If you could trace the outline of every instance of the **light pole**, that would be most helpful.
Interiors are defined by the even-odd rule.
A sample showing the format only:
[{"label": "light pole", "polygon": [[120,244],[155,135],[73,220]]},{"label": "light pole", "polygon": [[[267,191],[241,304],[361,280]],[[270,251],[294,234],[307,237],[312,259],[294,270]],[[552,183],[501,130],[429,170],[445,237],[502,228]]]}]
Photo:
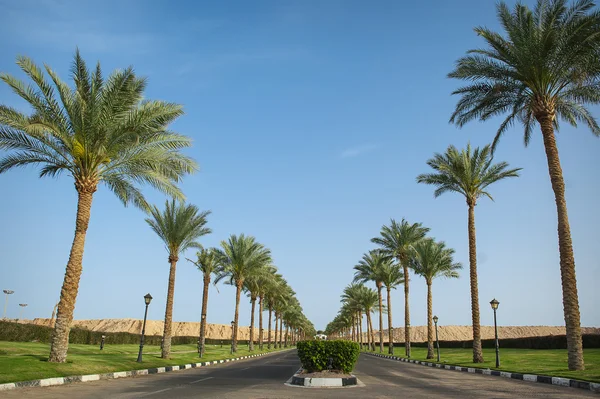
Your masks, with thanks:
[{"label": "light pole", "polygon": [[230,353],[233,354],[234,352],[234,333],[235,321],[231,321],[232,334],[231,343],[231,348]]},{"label": "light pole", "polygon": [[498,308],[499,304],[499,300],[498,302],[495,298],[490,302],[490,304],[494,312],[494,319],[495,335],[495,339],[496,361],[496,368],[500,368],[499,349],[498,332],[497,325],[496,312]]},{"label": "light pole", "polygon": [[142,354],[144,343],[145,330],[147,315],[148,307],[152,299],[152,297],[149,293],[144,296],[145,307],[145,311],[141,336],[139,353],[138,355],[137,362],[142,362]]},{"label": "light pole", "polygon": [[435,324],[436,338],[437,356],[437,361],[440,362],[440,351],[439,347],[438,330],[438,320],[439,320],[437,316],[433,316],[433,320]]},{"label": "light pole", "polygon": [[12,290],[3,290],[3,291],[5,295],[5,303],[4,310],[3,319],[6,319],[6,315],[8,300],[9,295],[13,294],[15,292]]},{"label": "light pole", "polygon": [[19,319],[17,320],[21,320],[22,318],[22,313],[24,309],[24,308],[28,306],[28,304],[24,304],[22,303],[18,305],[21,307],[21,308],[19,312]]}]

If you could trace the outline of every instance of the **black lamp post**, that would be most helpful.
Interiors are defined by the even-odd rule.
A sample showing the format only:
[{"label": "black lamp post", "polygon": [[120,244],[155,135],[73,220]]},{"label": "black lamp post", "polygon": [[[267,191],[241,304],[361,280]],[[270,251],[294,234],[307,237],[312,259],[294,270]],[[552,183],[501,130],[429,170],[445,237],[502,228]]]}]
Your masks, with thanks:
[{"label": "black lamp post", "polygon": [[234,335],[235,321],[231,321],[232,333],[231,344],[231,348],[230,353],[233,354],[234,352]]},{"label": "black lamp post", "polygon": [[103,350],[105,342],[105,340],[106,336],[104,335],[101,336],[100,350]]},{"label": "black lamp post", "polygon": [[137,362],[142,362],[142,354],[144,342],[145,330],[147,315],[148,307],[152,299],[152,297],[149,293],[144,296],[145,306],[145,311],[143,325],[141,336],[139,353],[138,355]]},{"label": "black lamp post", "polygon": [[433,320],[435,324],[436,338],[437,356],[437,361],[440,362],[440,351],[439,347],[438,330],[438,322],[439,318],[437,316],[433,316]]},{"label": "black lamp post", "polygon": [[495,335],[495,339],[496,361],[496,368],[500,368],[499,350],[498,331],[497,327],[496,312],[498,308],[499,304],[499,300],[498,302],[495,298],[490,302],[490,304],[494,312],[494,319]]}]

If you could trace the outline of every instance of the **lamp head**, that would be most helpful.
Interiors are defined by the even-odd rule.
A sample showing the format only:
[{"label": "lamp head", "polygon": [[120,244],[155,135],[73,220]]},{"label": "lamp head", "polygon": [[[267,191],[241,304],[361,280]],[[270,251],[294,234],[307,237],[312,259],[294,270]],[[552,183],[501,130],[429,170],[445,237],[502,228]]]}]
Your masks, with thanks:
[{"label": "lamp head", "polygon": [[433,316],[433,320],[435,324],[436,322],[436,325],[439,319],[437,316]]},{"label": "lamp head", "polygon": [[144,296],[144,300],[146,305],[149,305],[152,299],[153,299],[152,297],[149,293]]},{"label": "lamp head", "polygon": [[498,308],[499,302],[500,301],[498,301],[494,298],[491,302],[490,300],[490,304],[492,308],[492,309],[496,310]]}]

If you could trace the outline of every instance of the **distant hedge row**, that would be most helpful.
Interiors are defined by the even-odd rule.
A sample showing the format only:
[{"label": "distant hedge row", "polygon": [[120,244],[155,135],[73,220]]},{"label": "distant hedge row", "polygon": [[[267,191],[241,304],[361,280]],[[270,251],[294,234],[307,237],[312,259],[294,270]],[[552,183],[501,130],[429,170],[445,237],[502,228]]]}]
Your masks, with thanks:
[{"label": "distant hedge row", "polygon": [[[499,339],[499,346],[502,348],[528,349],[567,349],[566,335],[554,336],[546,336],[519,338],[503,339]],[[600,334],[583,334],[583,348],[600,348]],[[440,347],[447,348],[472,348],[472,340],[467,341],[439,341]],[[484,339],[482,342],[482,348],[495,348],[495,339]],[[427,342],[411,342],[411,346],[418,347],[427,347]],[[404,342],[399,343],[394,343],[394,347],[404,347]],[[383,344],[387,347],[387,341]],[[376,347],[380,344],[377,342]]]},{"label": "distant hedge row", "polygon": [[[29,324],[24,324],[6,321],[0,321],[0,341],[5,341],[28,342],[34,341],[38,342],[49,343],[51,339],[53,329],[51,327]],[[140,340],[140,334],[135,334],[122,332],[116,333],[106,333],[76,328],[72,328],[69,337],[69,342],[75,344],[100,344],[102,335],[106,335],[105,344],[139,344]],[[198,337],[182,336],[175,336],[171,341],[173,345],[184,344],[197,344]],[[161,344],[162,336],[147,336],[145,338],[145,345],[155,345],[159,346]],[[230,339],[223,340],[211,339],[205,339],[206,344],[213,345],[230,345]],[[238,340],[238,345],[247,345],[249,340]]]}]

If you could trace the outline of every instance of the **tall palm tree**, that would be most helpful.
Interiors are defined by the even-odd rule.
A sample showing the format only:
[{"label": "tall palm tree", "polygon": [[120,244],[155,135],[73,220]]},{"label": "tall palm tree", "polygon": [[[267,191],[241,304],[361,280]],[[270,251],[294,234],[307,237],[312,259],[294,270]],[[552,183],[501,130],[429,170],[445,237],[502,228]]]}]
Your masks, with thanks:
[{"label": "tall palm tree", "polygon": [[274,278],[270,281],[268,283],[265,288],[265,293],[264,295],[267,302],[267,308],[269,313],[268,320],[268,327],[267,348],[271,350],[272,332],[272,318],[274,310],[275,303],[280,293],[282,285],[283,277],[279,274],[275,274]]},{"label": "tall palm tree", "polygon": [[170,265],[164,327],[162,351],[161,357],[167,359],[170,355],[172,328],[172,318],[176,271],[176,267],[180,254],[191,248],[202,248],[196,240],[202,236],[211,233],[210,229],[205,227],[210,210],[201,212],[195,205],[179,203],[174,199],[166,202],[164,211],[153,205],[149,210],[150,217],[146,221],[163,242],[169,254],[168,261]]},{"label": "tall palm tree", "polygon": [[598,37],[600,14],[591,0],[574,1],[569,6],[567,0],[538,0],[533,11],[518,2],[512,12],[503,1],[497,5],[497,14],[505,32],[505,36],[483,27],[475,27],[475,32],[486,41],[487,48],[469,51],[469,55],[459,59],[456,68],[448,77],[469,81],[469,85],[453,92],[461,97],[450,120],[460,126],[472,120],[486,120],[492,116],[509,114],[500,125],[493,143],[494,148],[503,133],[517,120],[524,126],[524,142],[527,147],[536,122],[540,125],[558,217],[558,235],[564,312],[568,349],[568,365],[570,370],[583,370],[584,366],[575,266],[565,194],[565,186],[555,136],[559,126],[559,118],[576,128],[578,122],[586,124],[595,136],[600,136],[600,127],[585,104],[600,104],[600,41]]},{"label": "tall palm tree", "polygon": [[226,283],[236,287],[236,301],[234,317],[233,352],[237,351],[237,342],[239,322],[239,306],[242,289],[244,285],[245,280],[259,269],[271,263],[271,256],[270,251],[261,244],[257,242],[254,237],[242,234],[239,236],[233,235],[226,241],[221,241],[221,248],[220,252],[221,263],[217,271],[216,283],[226,278]]},{"label": "tall palm tree", "polygon": [[388,325],[388,353],[394,355],[393,336],[391,290],[396,288],[399,285],[404,284],[405,280],[404,275],[399,265],[390,261],[383,264],[382,279],[383,284],[386,286],[387,294],[387,303]]},{"label": "tall palm tree", "polygon": [[473,363],[480,363],[484,361],[481,347],[480,324],[477,272],[475,220],[474,209],[479,198],[485,196],[493,200],[487,189],[489,185],[509,177],[518,177],[520,168],[510,170],[507,162],[493,163],[491,147],[488,145],[481,149],[475,147],[473,151],[469,143],[466,148],[460,151],[450,145],[444,154],[437,153],[427,163],[435,172],[430,174],[422,174],[417,177],[417,183],[431,184],[435,186],[434,196],[437,197],[446,192],[456,192],[464,195],[468,206],[468,224],[471,300],[473,331]]},{"label": "tall palm tree", "polygon": [[[251,318],[249,336],[249,351],[254,351],[254,325],[255,317],[256,301],[261,291],[261,287],[265,284],[268,279],[272,278],[273,273],[273,268],[269,265],[264,265],[252,271],[246,278],[243,285],[243,289],[247,292],[251,302]],[[262,313],[261,316],[261,323],[260,328],[262,331]]]},{"label": "tall palm tree", "polygon": [[433,314],[432,303],[432,280],[438,277],[453,278],[459,278],[458,270],[462,269],[462,265],[453,261],[454,250],[446,247],[444,242],[437,242],[430,238],[426,238],[415,245],[415,253],[411,260],[411,267],[415,274],[422,276],[425,280],[427,285],[427,313],[428,331],[427,335],[428,341],[428,346],[427,359],[431,359],[434,357],[433,340],[433,322],[432,318]]},{"label": "tall palm tree", "polygon": [[[267,294],[272,283],[275,278],[277,278],[277,268],[272,265],[268,268],[270,273],[263,273],[259,279],[258,287],[259,309],[259,348],[262,352],[264,343],[263,315],[265,303],[268,303],[268,299]],[[269,324],[272,322],[269,320]]]},{"label": "tall palm tree", "polygon": [[180,199],[184,198],[176,185],[185,174],[195,171],[197,166],[191,159],[183,155],[180,150],[191,145],[191,139],[168,130],[168,125],[183,114],[182,106],[160,101],[143,100],[146,80],[135,75],[132,68],[113,72],[106,80],[103,76],[100,64],[91,73],[77,50],[72,69],[74,88],[69,87],[48,65],[44,67],[52,82],[48,82],[44,72],[27,57],[17,57],[17,64],[33,82],[32,86],[2,72],[0,78],[32,108],[32,114],[28,115],[8,106],[0,105],[0,149],[8,152],[0,158],[0,174],[19,166],[40,165],[40,176],[56,177],[65,172],[73,178],[78,198],[74,236],[63,282],[51,346],[49,362],[66,362],[70,329],[80,280],[85,242],[94,194],[102,182],[126,205],[131,203],[143,209],[148,205],[137,184],[146,183],[162,192]]},{"label": "tall palm tree", "polygon": [[367,323],[367,342],[370,350],[374,352],[375,348],[372,323],[371,315],[373,308],[377,305],[378,301],[378,296],[377,291],[366,287],[362,286],[359,297],[360,304],[362,305],[363,310],[366,315]]},{"label": "tall palm tree", "polygon": [[411,357],[410,348],[410,321],[409,298],[409,272],[408,270],[409,262],[413,249],[413,245],[425,237],[430,228],[422,227],[421,223],[410,224],[403,218],[399,224],[392,218],[389,226],[383,226],[379,237],[375,237],[371,241],[381,246],[384,253],[390,257],[396,258],[403,269],[405,302],[405,352],[407,357]]},{"label": "tall palm tree", "polygon": [[202,246],[197,253],[197,261],[187,260],[194,264],[203,275],[203,291],[201,317],[201,321],[199,337],[199,348],[198,346],[199,357],[202,358],[205,352],[205,345],[207,309],[209,288],[212,274],[216,273],[216,271],[219,265],[219,254],[215,248],[204,249]]},{"label": "tall palm tree", "polygon": [[378,294],[379,320],[379,333],[380,353],[383,353],[383,349],[384,345],[383,340],[383,308],[382,289],[383,287],[382,274],[385,264],[390,262],[390,259],[383,254],[380,250],[371,250],[368,254],[364,254],[358,265],[354,266],[355,273],[354,276],[354,281],[364,283],[368,281],[374,281],[376,286]]}]

